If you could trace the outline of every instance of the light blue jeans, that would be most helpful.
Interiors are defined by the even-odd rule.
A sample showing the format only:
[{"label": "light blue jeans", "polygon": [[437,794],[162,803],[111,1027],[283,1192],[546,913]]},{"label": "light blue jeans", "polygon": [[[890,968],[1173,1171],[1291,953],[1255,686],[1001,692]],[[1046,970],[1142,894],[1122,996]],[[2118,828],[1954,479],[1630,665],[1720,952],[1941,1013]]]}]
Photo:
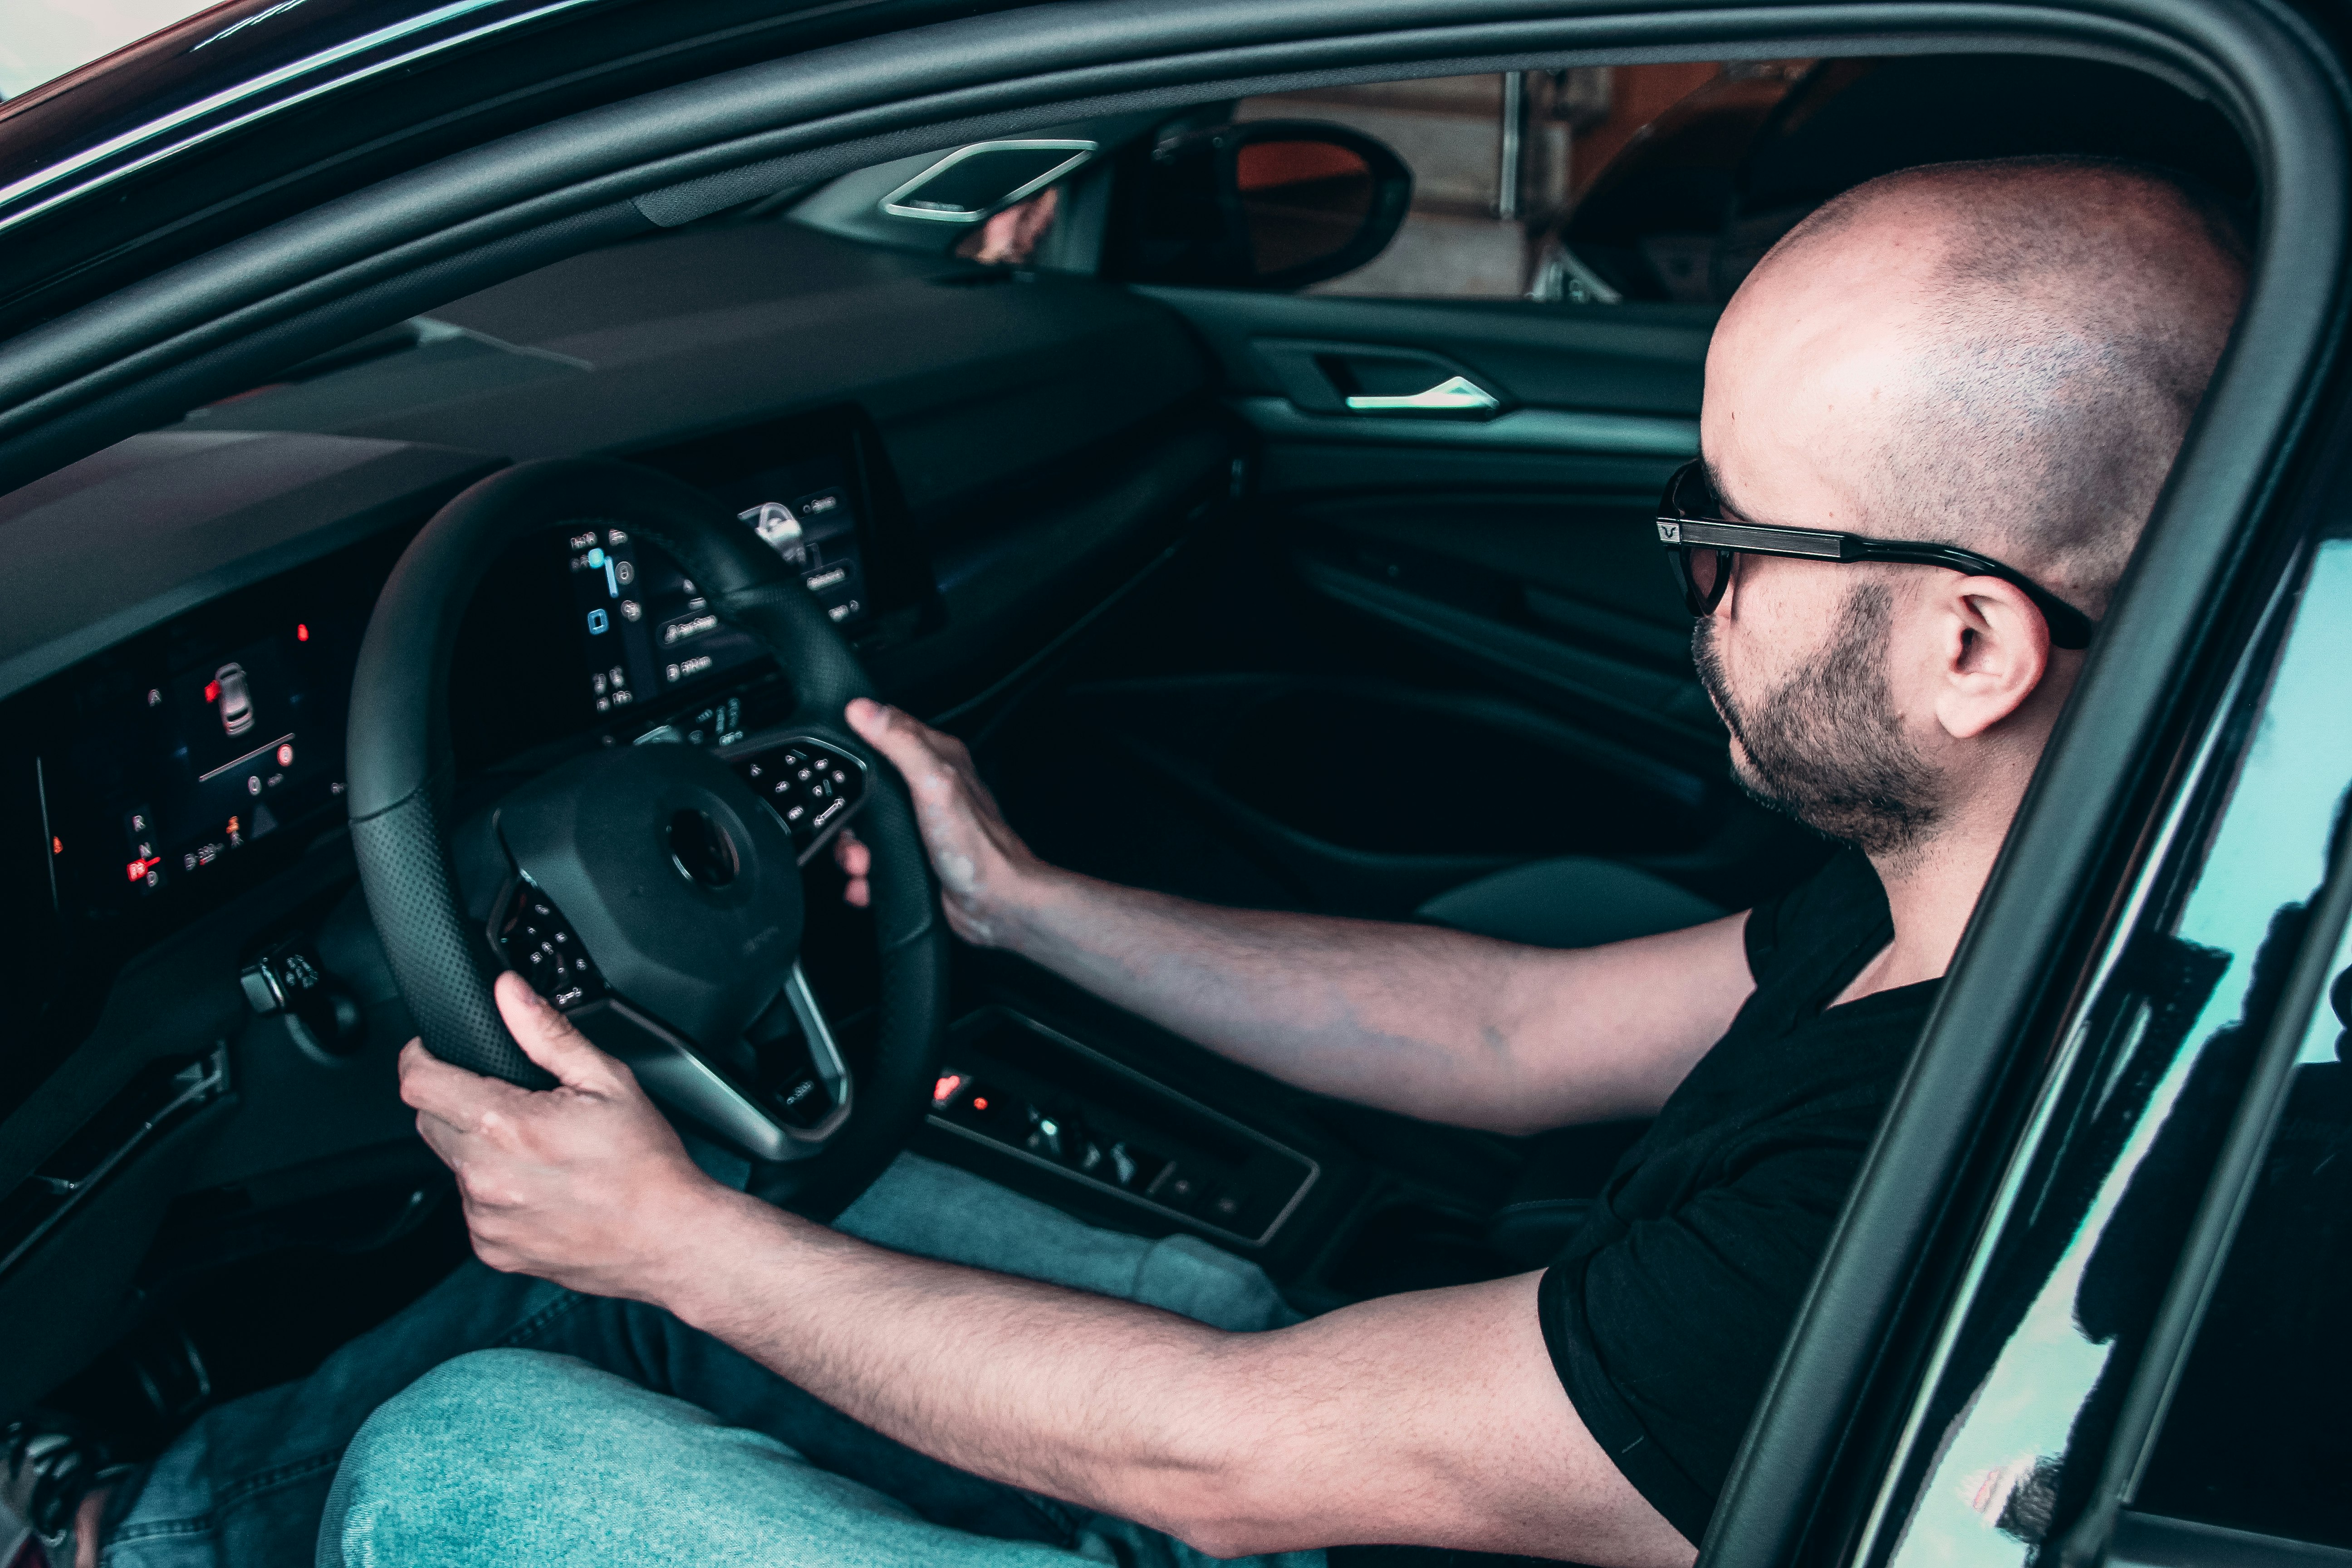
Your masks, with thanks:
[{"label": "light blue jeans", "polygon": [[[428,1568],[478,1563],[866,1568],[1132,1564],[1137,1568],[1195,1568],[1213,1561],[1160,1532],[975,1478],[889,1441],[667,1314],[467,1265],[405,1312],[332,1356],[311,1378],[210,1411],[152,1468],[104,1536],[106,1568],[264,1568],[314,1560],[325,1568]],[[1150,1304],[1233,1331],[1265,1330],[1297,1320],[1258,1268],[1187,1236],[1153,1241],[1099,1229],[968,1173],[909,1154],[839,1218],[838,1228],[885,1247]],[[1322,1568],[1322,1552],[1247,1559],[1258,1568]]]}]

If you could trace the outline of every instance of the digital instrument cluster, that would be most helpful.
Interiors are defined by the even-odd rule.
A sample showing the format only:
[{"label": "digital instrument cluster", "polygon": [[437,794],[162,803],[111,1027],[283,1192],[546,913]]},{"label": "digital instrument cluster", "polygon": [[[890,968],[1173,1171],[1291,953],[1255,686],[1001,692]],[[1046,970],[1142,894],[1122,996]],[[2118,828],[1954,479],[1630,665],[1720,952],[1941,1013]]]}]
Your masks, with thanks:
[{"label": "digital instrument cluster", "polygon": [[[682,569],[660,551],[634,539],[625,528],[606,525],[580,529],[565,540],[565,556],[590,700],[600,716],[651,701],[756,661],[767,651],[756,638],[722,622]],[[837,624],[854,633],[871,615],[856,500],[845,462],[829,454],[772,469],[730,488],[742,523],[793,568]]]}]

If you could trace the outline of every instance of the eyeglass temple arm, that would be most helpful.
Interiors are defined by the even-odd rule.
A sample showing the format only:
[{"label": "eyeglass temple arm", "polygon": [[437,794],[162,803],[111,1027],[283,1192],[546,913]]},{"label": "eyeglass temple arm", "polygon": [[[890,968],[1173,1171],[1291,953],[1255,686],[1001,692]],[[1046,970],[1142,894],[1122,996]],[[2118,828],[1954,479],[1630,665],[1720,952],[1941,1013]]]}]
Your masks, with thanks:
[{"label": "eyeglass temple arm", "polygon": [[2084,613],[2004,563],[1958,547],[1919,541],[1874,541],[1853,535],[1837,535],[1843,546],[1840,560],[1937,565],[1970,575],[1989,575],[2005,581],[2026,595],[2044,616],[2054,646],[2075,650],[2088,646],[2096,624]]}]

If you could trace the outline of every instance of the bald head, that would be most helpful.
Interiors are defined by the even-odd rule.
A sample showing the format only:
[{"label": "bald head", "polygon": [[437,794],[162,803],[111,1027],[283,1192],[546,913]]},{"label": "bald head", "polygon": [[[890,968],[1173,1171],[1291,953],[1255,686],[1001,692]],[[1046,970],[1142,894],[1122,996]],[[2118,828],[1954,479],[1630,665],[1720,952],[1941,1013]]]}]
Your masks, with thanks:
[{"label": "bald head", "polygon": [[2086,159],[2024,159],[1931,166],[1878,178],[1832,201],[1788,235],[1750,276],[1727,310],[1709,356],[1705,447],[1734,507],[1757,520],[1959,544],[2008,562],[2095,616],[2103,614],[2226,341],[2244,286],[2243,247],[2217,207],[2156,171]]}]

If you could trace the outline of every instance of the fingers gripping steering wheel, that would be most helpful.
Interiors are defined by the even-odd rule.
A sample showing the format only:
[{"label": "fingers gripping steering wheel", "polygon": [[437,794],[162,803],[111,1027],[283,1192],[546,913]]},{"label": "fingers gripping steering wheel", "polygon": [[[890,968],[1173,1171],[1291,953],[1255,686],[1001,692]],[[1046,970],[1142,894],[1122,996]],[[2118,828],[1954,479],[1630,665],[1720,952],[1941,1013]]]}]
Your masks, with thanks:
[{"label": "fingers gripping steering wheel", "polygon": [[653,471],[611,460],[558,459],[522,464],[485,479],[449,501],[409,545],[379,597],[358,658],[351,710],[348,766],[352,837],[369,909],[424,1044],[441,1059],[530,1088],[552,1082],[512,1041],[493,1003],[489,983],[506,963],[489,929],[468,914],[454,869],[446,819],[454,775],[446,701],[456,632],[480,576],[511,542],[530,532],[595,520],[622,527],[676,558],[719,617],[761,639],[779,659],[796,700],[782,738],[816,741],[866,765],[858,833],[872,847],[871,900],[881,978],[878,1037],[853,1081],[797,962],[803,919],[800,856],[782,820],[729,763],[693,745],[609,747],[559,764],[499,802],[496,830],[515,878],[513,897],[592,961],[592,982],[555,996],[591,1039],[627,1062],[667,1111],[752,1158],[751,1192],[814,1217],[829,1218],[868,1184],[910,1137],[929,1102],[946,1022],[947,936],[905,786],[840,721],[845,702],[873,690],[848,643],[788,566],[712,499]]}]

